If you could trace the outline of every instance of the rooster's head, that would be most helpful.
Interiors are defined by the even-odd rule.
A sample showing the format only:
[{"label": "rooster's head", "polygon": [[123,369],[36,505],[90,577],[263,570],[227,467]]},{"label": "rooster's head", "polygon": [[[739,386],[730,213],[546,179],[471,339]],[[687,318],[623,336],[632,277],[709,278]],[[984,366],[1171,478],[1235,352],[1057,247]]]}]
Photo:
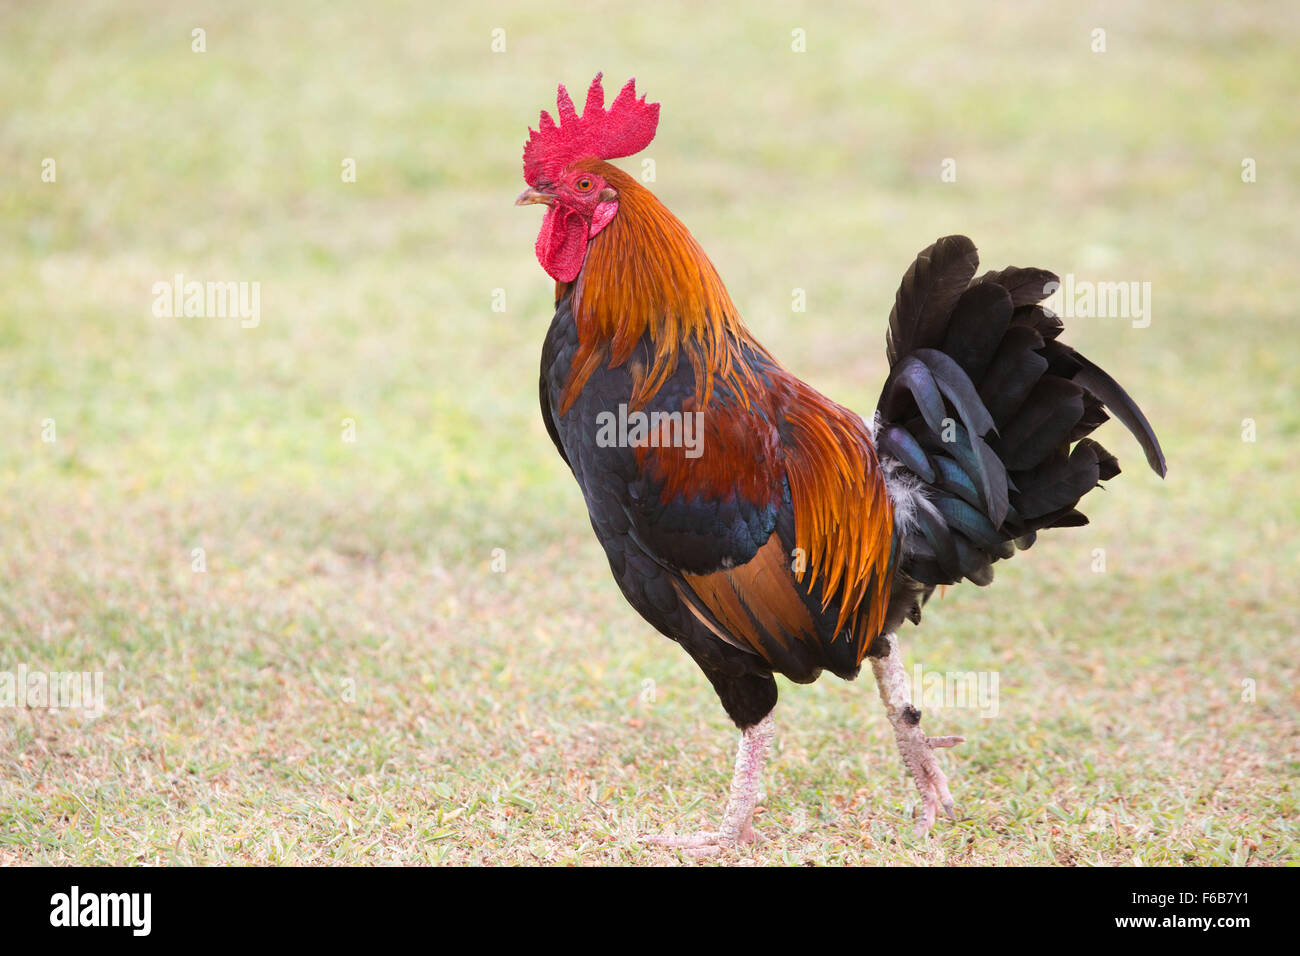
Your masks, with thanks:
[{"label": "rooster's head", "polygon": [[548,206],[535,247],[540,264],[556,281],[571,282],[582,268],[588,243],[618,212],[618,193],[598,171],[603,160],[628,156],[645,148],[654,137],[660,106],[638,98],[631,78],[606,111],[600,73],[596,75],[588,91],[583,113],[580,117],[563,85],[557,89],[558,124],[545,110],[541,113],[538,130],[531,130],[523,155],[524,177],[529,186],[516,200],[517,205],[540,203]]}]

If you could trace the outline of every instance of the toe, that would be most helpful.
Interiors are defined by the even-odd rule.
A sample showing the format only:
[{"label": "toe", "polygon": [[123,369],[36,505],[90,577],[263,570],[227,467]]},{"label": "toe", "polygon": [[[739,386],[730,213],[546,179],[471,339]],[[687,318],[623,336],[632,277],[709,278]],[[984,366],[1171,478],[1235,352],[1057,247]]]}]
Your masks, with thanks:
[{"label": "toe", "polygon": [[682,849],[698,849],[721,844],[721,835],[716,833],[698,833],[696,834],[644,834],[639,837],[639,841],[646,844],[670,847]]}]

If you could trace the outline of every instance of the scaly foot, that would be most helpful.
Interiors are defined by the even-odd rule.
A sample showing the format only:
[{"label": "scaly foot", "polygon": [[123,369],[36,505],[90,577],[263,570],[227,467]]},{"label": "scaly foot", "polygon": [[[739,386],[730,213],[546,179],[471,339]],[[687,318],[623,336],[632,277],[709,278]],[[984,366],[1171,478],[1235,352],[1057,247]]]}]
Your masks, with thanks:
[{"label": "scaly foot", "polygon": [[911,772],[922,800],[916,831],[919,836],[927,833],[936,821],[941,807],[951,820],[956,819],[953,798],[949,790],[947,780],[934,753],[936,749],[952,747],[964,742],[965,738],[958,736],[927,738],[920,728],[920,713],[910,704],[903,709],[899,720],[894,722],[895,735],[901,756]]},{"label": "scaly foot", "polygon": [[719,832],[704,832],[686,835],[668,834],[645,834],[638,837],[639,841],[645,844],[681,849],[686,855],[694,857],[706,857],[733,850],[739,846],[758,843],[762,839],[749,822],[735,835]]},{"label": "scaly foot", "polygon": [[711,856],[726,850],[735,849],[737,845],[758,843],[760,838],[753,828],[752,821],[757,801],[761,772],[774,732],[774,719],[770,711],[763,719],[742,731],[729,798],[719,832],[709,832],[687,835],[659,834],[642,835],[639,839],[642,843],[679,848],[691,856]]}]

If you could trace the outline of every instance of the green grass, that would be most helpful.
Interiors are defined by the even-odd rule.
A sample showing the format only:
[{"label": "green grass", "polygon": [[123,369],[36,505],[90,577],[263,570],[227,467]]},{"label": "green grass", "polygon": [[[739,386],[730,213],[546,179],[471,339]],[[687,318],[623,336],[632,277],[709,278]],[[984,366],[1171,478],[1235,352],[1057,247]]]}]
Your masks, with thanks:
[{"label": "green grass", "polygon": [[[910,659],[936,671],[997,671],[1002,695],[996,719],[965,709],[928,711],[927,729],[970,738],[944,757],[961,817],[918,840],[908,826],[916,801],[870,681],[785,685],[759,826],[768,842],[729,859],[755,863],[1282,864],[1297,859],[1297,437],[1296,326],[1300,131],[1295,105],[1300,18],[1293,4],[1101,4],[1085,9],[816,5],[781,13],[684,5],[479,6],[454,16],[423,4],[208,4],[6,5],[0,16],[0,589],[0,668],[103,671],[108,699],[104,716],[0,707],[0,863],[661,863],[678,855],[634,843],[637,829],[695,828],[719,815],[735,734],[697,668],[622,603],[587,524],[580,494],[544,435],[533,386],[551,290],[532,253],[537,211],[512,209],[525,130],[562,80],[577,90],[600,68],[614,84],[631,74],[663,107],[654,188],[710,252],[752,328],[794,371],[860,412],[872,407],[885,371],[883,332],[898,278],[919,249],[950,231],[972,235],[991,269],[1013,263],[1153,284],[1154,322],[1073,319],[1067,338],[1131,387],[1161,434],[1171,471],[1161,483],[1117,424],[1099,434],[1127,470],[1090,502],[1091,526],[1045,536],[1032,552],[1000,567],[993,588],[951,588],[903,638]],[[191,279],[260,281],[262,321],[154,318],[150,287],[179,271]],[[790,314],[794,287],[807,289],[808,313]],[[489,51],[492,28],[507,29],[507,53]],[[342,158],[357,159],[358,182],[340,182]],[[1107,29],[1107,52],[1089,51],[1092,28]],[[207,30],[207,53],[190,52],[192,28]],[[1242,157],[1257,160],[1258,182],[1241,182]],[[944,157],[957,160],[957,183],[939,181]],[[807,30],[807,53],[790,52],[793,28]],[[43,158],[57,160],[57,183],[40,181]],[[1091,572],[1093,548],[1106,548],[1107,573]]]}]

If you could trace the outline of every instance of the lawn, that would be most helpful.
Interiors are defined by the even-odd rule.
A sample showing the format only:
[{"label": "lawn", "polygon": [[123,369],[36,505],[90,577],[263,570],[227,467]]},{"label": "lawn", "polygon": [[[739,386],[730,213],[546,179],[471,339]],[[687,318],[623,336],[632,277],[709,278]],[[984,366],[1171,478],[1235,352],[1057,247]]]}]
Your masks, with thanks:
[{"label": "lawn", "polygon": [[[1159,481],[1118,423],[1097,433],[1126,471],[1087,501],[1091,525],[1044,535],[1032,551],[1000,565],[992,588],[952,587],[901,635],[910,667],[998,675],[997,716],[969,707],[926,708],[927,730],[969,738],[943,758],[960,813],[921,839],[909,827],[916,801],[870,678],[782,687],[756,847],[715,863],[1278,865],[1297,860],[1300,441],[1300,224],[1299,9],[1291,2],[1049,5],[750,5],[478,4],[453,14],[422,3],[140,3],[5,4],[0,22],[0,671],[102,673],[105,712],[0,705],[0,863],[159,864],[676,863],[685,857],[635,842],[637,831],[713,825],[722,810],[736,734],[697,667],[624,604],[591,531],[580,494],[541,426],[534,383],[553,290],[532,253],[539,211],[513,208],[526,130],[562,81],[578,91],[601,69],[612,86],[631,76],[662,108],[652,188],[696,233],[758,337],[797,374],[863,414],[872,410],[886,371],[883,339],[897,281],[916,253],[942,234],[970,234],[989,268],[1034,264],[1089,280],[1150,282],[1150,324],[1113,317],[1068,318],[1066,339],[1129,386],[1162,437],[1170,475]],[[184,281],[258,283],[258,319],[157,315],[155,284]]]}]

